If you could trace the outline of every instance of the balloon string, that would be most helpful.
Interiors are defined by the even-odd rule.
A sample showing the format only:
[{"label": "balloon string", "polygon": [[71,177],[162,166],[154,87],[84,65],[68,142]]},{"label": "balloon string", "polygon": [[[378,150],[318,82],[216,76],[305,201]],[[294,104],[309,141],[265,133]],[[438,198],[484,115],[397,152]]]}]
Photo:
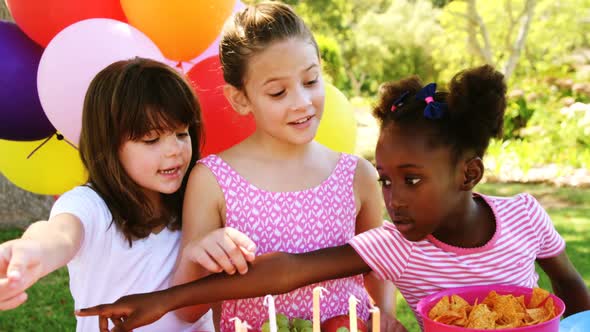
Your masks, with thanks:
[{"label": "balloon string", "polygon": [[77,150],[78,150],[78,147],[77,147],[71,142],[62,135],[56,132],[56,138],[59,140],[63,140],[72,147]]},{"label": "balloon string", "polygon": [[57,140],[62,140],[64,141],[72,147],[77,150],[78,148],[72,143],[68,140],[62,135],[57,132],[55,132],[55,133],[46,138],[42,143],[38,146],[28,155],[26,159],[28,159],[33,156],[34,152],[35,153],[50,140],[53,136],[54,135],[56,136]]},{"label": "balloon string", "polygon": [[48,137],[38,146],[28,155],[26,159],[28,159],[37,151],[50,140],[53,136],[53,134]]}]

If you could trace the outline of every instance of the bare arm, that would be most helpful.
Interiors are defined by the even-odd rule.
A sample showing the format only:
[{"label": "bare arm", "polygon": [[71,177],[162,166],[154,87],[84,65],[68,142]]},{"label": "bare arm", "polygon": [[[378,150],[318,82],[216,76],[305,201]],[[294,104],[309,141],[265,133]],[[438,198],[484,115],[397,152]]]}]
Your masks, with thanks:
[{"label": "bare arm", "polygon": [[368,266],[350,245],[344,245],[339,247],[327,248],[302,254],[272,253],[258,256],[255,262],[251,264],[249,272],[243,275],[216,274],[190,283],[173,287],[169,289],[152,293],[141,294],[123,297],[113,304],[98,306],[81,310],[77,314],[81,316],[100,315],[101,326],[105,326],[108,318],[128,317],[113,331],[127,331],[140,326],[148,324],[156,320],[167,312],[186,306],[230,299],[250,298],[270,294],[282,294],[309,284],[332,279],[352,276],[371,271]]},{"label": "bare arm", "polygon": [[33,224],[28,228],[20,239],[9,241],[0,245],[0,311],[14,308],[26,301],[26,290],[42,277],[67,264],[78,251],[83,239],[83,226],[78,218],[70,214],[65,213],[54,216],[50,221],[39,221]]},{"label": "bare arm", "polygon": [[[377,172],[371,164],[366,160],[360,159],[357,168],[354,182],[355,194],[359,213],[357,214],[356,231],[356,235],[368,230],[383,226],[383,202],[380,189],[377,180]],[[364,281],[367,291],[375,303],[383,313],[395,318],[396,304],[395,287],[391,281],[381,280],[372,272],[364,276]]]},{"label": "bare arm", "polygon": [[[191,247],[198,244],[198,240],[215,229],[219,229],[222,225],[219,209],[219,200],[224,198],[212,174],[201,163],[193,168],[189,178],[185,195],[183,207],[182,233],[181,248],[171,284],[177,285],[199,279],[210,274],[203,264],[199,264],[199,260],[210,260],[206,252]],[[178,317],[185,321],[195,321],[211,308],[208,304],[199,306],[186,307],[175,312]],[[216,273],[222,270],[215,264],[209,261],[211,269]]]},{"label": "bare arm", "polygon": [[248,273],[241,275],[229,275],[219,274],[210,276],[200,281],[182,285],[169,289],[165,302],[174,309],[195,303],[210,302],[231,299],[239,299],[257,297],[267,294],[282,294],[307,285],[327,280],[352,276],[370,271],[369,267],[349,244],[338,247],[328,248],[301,254],[271,253],[259,256],[251,265]]},{"label": "bare arm", "polygon": [[[232,228],[223,228],[225,221],[225,203],[223,194],[215,178],[208,168],[199,163],[193,170],[190,176],[184,201],[183,214],[183,230],[181,249],[172,281],[172,285],[177,285],[201,278],[212,273],[226,272],[231,275],[237,271],[242,274],[248,271],[248,262],[253,261],[255,257],[255,244],[244,234]],[[175,312],[180,319],[191,322],[201,317],[211,306],[207,305],[196,306],[183,308]]]},{"label": "bare arm", "polygon": [[538,263],[551,280],[552,286],[555,294],[565,302],[566,307],[565,316],[567,316],[581,311],[590,310],[590,293],[582,278],[569,259],[565,251],[555,257],[544,259],[537,259]]}]

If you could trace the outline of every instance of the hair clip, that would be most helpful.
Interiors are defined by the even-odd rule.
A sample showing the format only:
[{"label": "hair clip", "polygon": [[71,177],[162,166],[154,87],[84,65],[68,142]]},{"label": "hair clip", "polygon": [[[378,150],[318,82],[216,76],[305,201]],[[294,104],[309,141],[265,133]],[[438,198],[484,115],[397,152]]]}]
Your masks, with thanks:
[{"label": "hair clip", "polygon": [[447,104],[443,102],[438,102],[434,101],[434,97],[436,92],[436,83],[430,83],[422,88],[416,95],[416,100],[422,100],[426,102],[426,106],[424,110],[424,116],[429,119],[438,119],[442,118],[447,108]]},{"label": "hair clip", "polygon": [[409,93],[409,91],[406,91],[403,93],[393,102],[390,110],[393,112],[398,108],[402,106],[403,106],[403,101],[405,98]]}]

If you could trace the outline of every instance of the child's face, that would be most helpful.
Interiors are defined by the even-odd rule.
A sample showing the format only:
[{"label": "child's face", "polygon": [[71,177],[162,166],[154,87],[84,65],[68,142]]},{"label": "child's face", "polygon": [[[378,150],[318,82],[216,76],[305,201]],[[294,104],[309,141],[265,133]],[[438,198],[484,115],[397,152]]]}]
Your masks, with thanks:
[{"label": "child's face", "polygon": [[450,216],[459,203],[459,196],[461,176],[459,168],[453,166],[450,149],[444,146],[436,148],[428,146],[426,137],[409,129],[400,129],[397,125],[393,124],[384,128],[381,133],[376,148],[376,166],[379,173],[383,196],[387,210],[397,228],[405,238],[411,241],[419,241],[437,230]]},{"label": "child's face", "polygon": [[139,185],[150,199],[158,199],[160,193],[171,194],[179,189],[190,162],[192,154],[191,138],[187,126],[181,126],[172,131],[157,132],[153,131],[145,135],[140,140],[126,140],[119,149],[119,158],[124,169],[131,179]]},{"label": "child's face", "polygon": [[293,144],[303,144],[312,141],[316,134],[323,111],[325,93],[320,64],[315,47],[310,41],[299,38],[292,38],[272,43],[269,47],[248,60],[244,86],[249,111],[253,113],[256,121],[257,131],[286,142]]}]

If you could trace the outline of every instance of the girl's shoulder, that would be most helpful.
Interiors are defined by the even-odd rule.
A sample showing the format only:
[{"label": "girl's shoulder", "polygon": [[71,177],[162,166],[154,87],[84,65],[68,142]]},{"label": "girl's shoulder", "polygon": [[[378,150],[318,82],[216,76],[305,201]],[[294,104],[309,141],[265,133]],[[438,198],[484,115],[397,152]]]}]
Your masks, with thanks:
[{"label": "girl's shoulder", "polygon": [[99,193],[92,188],[90,184],[77,186],[59,196],[53,206],[52,213],[58,208],[65,209],[71,208],[72,209],[82,206],[87,209],[108,209],[106,203]]},{"label": "girl's shoulder", "polygon": [[499,196],[487,195],[479,193],[474,194],[483,198],[490,205],[495,208],[499,210],[509,210],[517,208],[522,208],[530,211],[535,209],[542,208],[540,204],[534,196],[528,193],[524,192],[523,193],[519,193],[512,196]]}]

